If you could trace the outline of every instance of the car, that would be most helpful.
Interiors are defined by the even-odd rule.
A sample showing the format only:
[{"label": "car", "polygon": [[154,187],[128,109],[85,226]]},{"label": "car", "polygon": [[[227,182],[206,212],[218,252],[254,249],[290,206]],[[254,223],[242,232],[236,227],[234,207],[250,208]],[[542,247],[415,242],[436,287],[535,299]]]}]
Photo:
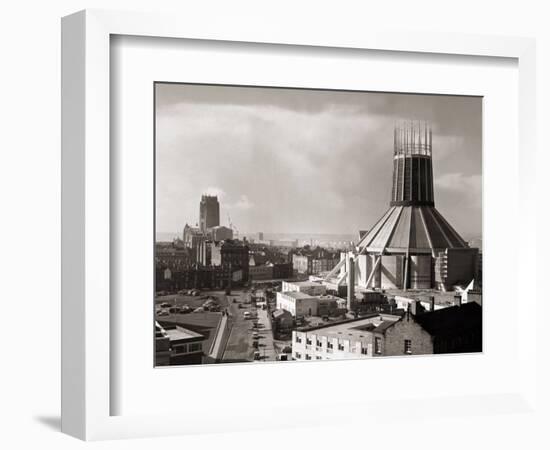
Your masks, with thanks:
[{"label": "car", "polygon": [[249,319],[251,317],[251,313],[249,311],[245,311],[243,314],[243,316],[245,319]]},{"label": "car", "polygon": [[180,309],[182,314],[185,314],[190,313],[194,310],[189,306],[187,305],[183,305]]},{"label": "car", "polygon": [[173,314],[177,314],[181,313],[181,308],[179,307],[170,307],[168,311]]},{"label": "car", "polygon": [[195,313],[205,312],[205,309],[203,307],[199,307],[195,309],[192,311]]},{"label": "car", "polygon": [[168,311],[164,310],[159,310],[157,313],[158,316],[168,316],[171,314]]},{"label": "car", "polygon": [[160,304],[160,307],[163,308],[169,308],[173,306],[173,304],[166,302],[164,302]]},{"label": "car", "polygon": [[255,330],[252,334],[253,339],[258,339],[259,337],[259,333],[256,331]]}]

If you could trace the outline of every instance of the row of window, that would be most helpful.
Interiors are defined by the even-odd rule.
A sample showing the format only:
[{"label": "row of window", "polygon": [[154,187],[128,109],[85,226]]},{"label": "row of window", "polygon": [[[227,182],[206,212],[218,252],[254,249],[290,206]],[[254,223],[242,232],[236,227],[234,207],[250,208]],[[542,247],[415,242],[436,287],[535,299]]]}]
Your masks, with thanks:
[{"label": "row of window", "polygon": [[[380,337],[375,337],[374,346],[374,353],[378,355],[382,354],[382,341]],[[403,350],[404,354],[412,354],[412,341],[409,339],[404,339],[404,345]],[[312,338],[306,338],[306,349],[311,349],[313,342]],[[332,353],[334,345],[331,341],[327,341],[327,352]],[[316,350],[320,351],[322,348],[322,341],[316,341]],[[361,354],[366,355],[368,354],[368,348],[361,346]],[[344,344],[339,342],[338,343],[338,351],[344,351]],[[296,335],[296,343],[302,343],[302,338]],[[351,352],[355,352],[355,347],[351,347]]]},{"label": "row of window", "polygon": [[191,353],[199,351],[202,351],[202,342],[198,342],[194,343],[186,344],[175,345],[173,348],[174,353],[179,354]]}]

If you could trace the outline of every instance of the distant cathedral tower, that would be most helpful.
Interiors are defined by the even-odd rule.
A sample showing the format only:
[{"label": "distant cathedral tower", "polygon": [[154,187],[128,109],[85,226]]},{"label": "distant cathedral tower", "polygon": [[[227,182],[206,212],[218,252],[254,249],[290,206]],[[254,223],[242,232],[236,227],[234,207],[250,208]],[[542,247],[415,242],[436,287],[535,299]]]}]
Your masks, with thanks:
[{"label": "distant cathedral tower", "polygon": [[200,204],[199,225],[200,230],[205,234],[207,229],[212,227],[219,226],[220,222],[220,217],[219,204],[217,196],[202,195]]}]

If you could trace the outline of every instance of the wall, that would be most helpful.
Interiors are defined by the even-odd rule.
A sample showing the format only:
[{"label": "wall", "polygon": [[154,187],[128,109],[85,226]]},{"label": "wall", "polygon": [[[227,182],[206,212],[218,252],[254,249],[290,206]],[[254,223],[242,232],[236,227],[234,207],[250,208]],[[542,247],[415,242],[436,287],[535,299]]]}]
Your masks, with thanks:
[{"label": "wall", "polygon": [[433,354],[433,345],[431,336],[416,323],[412,317],[408,320],[406,315],[403,318],[391,327],[387,329],[383,341],[384,348],[383,353],[386,356],[400,356],[404,355],[404,339],[411,339],[412,355]]}]

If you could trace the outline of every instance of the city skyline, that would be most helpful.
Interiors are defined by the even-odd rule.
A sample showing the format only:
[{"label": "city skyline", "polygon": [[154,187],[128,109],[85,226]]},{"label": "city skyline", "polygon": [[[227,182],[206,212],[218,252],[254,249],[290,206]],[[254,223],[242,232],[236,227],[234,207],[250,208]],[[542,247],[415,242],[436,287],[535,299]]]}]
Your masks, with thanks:
[{"label": "city skyline", "polygon": [[217,195],[220,203],[220,224],[228,226],[228,215],[241,233],[322,234],[357,234],[360,229],[369,229],[388,207],[391,195],[393,128],[396,122],[405,119],[429,121],[433,130],[435,205],[466,238],[481,236],[481,99],[474,97],[455,97],[428,95],[213,86],[178,84],[156,84],[156,229],[158,233],[180,233],[185,223],[194,226],[199,220],[199,201],[202,194]]}]

